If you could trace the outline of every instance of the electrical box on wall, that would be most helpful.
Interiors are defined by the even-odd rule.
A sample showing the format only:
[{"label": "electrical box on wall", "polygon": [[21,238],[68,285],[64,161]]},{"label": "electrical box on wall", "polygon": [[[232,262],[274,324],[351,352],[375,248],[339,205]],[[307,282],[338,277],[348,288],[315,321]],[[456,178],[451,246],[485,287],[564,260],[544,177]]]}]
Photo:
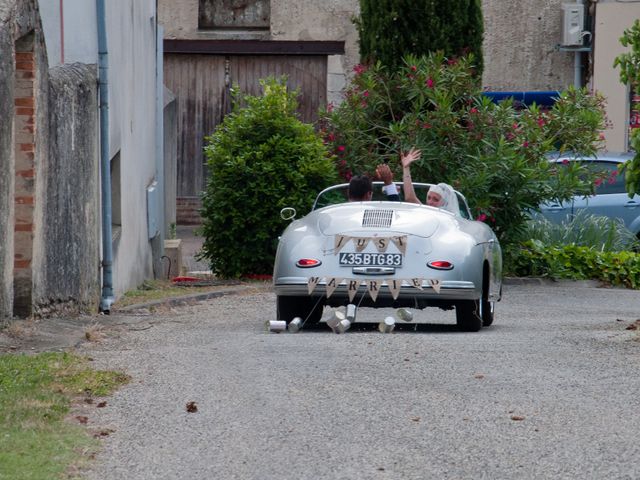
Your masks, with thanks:
[{"label": "electrical box on wall", "polygon": [[562,5],[563,14],[562,45],[565,46],[583,46],[584,15],[585,15],[584,5],[576,3],[567,3]]}]

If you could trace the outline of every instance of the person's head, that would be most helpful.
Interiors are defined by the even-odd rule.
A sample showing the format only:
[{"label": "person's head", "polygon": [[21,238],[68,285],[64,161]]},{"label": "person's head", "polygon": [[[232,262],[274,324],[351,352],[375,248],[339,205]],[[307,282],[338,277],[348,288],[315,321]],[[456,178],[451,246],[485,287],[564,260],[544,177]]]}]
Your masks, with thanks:
[{"label": "person's head", "polygon": [[430,187],[427,194],[427,205],[435,207],[441,208],[457,215],[460,215],[459,203],[455,192],[451,186],[445,183],[440,183]]},{"label": "person's head", "polygon": [[439,185],[432,185],[429,189],[427,193],[426,204],[430,206],[437,207],[444,207],[446,204],[446,194],[443,188]]},{"label": "person's head", "polygon": [[368,176],[364,175],[358,175],[353,177],[352,177],[349,183],[348,191],[349,201],[366,201],[371,200],[373,189],[371,180]]}]

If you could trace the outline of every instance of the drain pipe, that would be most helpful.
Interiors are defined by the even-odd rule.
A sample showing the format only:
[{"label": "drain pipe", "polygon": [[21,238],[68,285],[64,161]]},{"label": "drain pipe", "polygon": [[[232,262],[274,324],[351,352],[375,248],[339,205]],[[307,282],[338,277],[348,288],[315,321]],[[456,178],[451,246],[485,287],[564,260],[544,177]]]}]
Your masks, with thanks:
[{"label": "drain pipe", "polygon": [[[579,90],[582,86],[582,52],[578,50],[574,52],[574,87]],[[584,7],[582,0],[575,0],[575,3]],[[581,33],[584,28],[584,24],[581,28]]]},{"label": "drain pipe", "polygon": [[102,248],[103,252],[102,269],[102,290],[100,306],[100,311],[106,314],[110,314],[110,308],[114,300],[112,270],[113,260],[112,237],[112,211],[109,134],[108,87],[108,52],[106,26],[105,0],[96,0],[97,25],[98,33],[99,98],[100,126],[100,149],[102,204]]}]

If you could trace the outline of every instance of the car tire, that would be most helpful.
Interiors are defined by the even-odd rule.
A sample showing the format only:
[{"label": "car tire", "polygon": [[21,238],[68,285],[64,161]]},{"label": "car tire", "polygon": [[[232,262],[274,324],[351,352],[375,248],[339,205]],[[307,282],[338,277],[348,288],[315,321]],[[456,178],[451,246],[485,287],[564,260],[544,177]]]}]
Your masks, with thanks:
[{"label": "car tire", "polygon": [[309,325],[317,324],[320,320],[322,315],[324,304],[317,298],[311,297],[277,296],[277,319],[289,322],[296,317],[301,317],[305,325]]},{"label": "car tire", "polygon": [[480,315],[480,300],[467,300],[461,301],[456,305],[456,320],[458,327],[461,331],[472,332],[478,332],[482,327],[483,321]]}]

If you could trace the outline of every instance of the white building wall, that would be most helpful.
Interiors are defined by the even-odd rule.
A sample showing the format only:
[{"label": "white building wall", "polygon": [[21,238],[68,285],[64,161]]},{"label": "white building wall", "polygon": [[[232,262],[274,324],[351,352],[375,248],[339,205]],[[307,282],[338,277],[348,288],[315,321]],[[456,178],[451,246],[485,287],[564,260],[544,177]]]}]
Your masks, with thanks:
[{"label": "white building wall", "polygon": [[155,117],[156,113],[155,96],[155,0],[120,0],[116,2],[107,1],[107,16],[109,63],[109,79],[110,151],[112,157],[120,151],[121,233],[114,251],[114,288],[116,295],[141,284],[144,279],[153,277],[152,262],[152,252],[147,229],[147,205],[146,188],[155,179]]},{"label": "white building wall", "polygon": [[[120,178],[113,178],[111,182],[120,182],[121,231],[114,245],[113,285],[116,296],[141,284],[144,279],[153,277],[152,243],[148,240],[146,187],[152,183],[156,175],[156,12],[156,0],[106,0],[109,74],[109,141],[111,158],[120,153]],[[39,0],[50,66],[76,62],[98,64],[96,0]]]},{"label": "white building wall", "polygon": [[49,66],[53,67],[66,63],[77,63],[93,64],[97,63],[97,25],[95,0],[40,0],[39,5],[47,46]]}]

